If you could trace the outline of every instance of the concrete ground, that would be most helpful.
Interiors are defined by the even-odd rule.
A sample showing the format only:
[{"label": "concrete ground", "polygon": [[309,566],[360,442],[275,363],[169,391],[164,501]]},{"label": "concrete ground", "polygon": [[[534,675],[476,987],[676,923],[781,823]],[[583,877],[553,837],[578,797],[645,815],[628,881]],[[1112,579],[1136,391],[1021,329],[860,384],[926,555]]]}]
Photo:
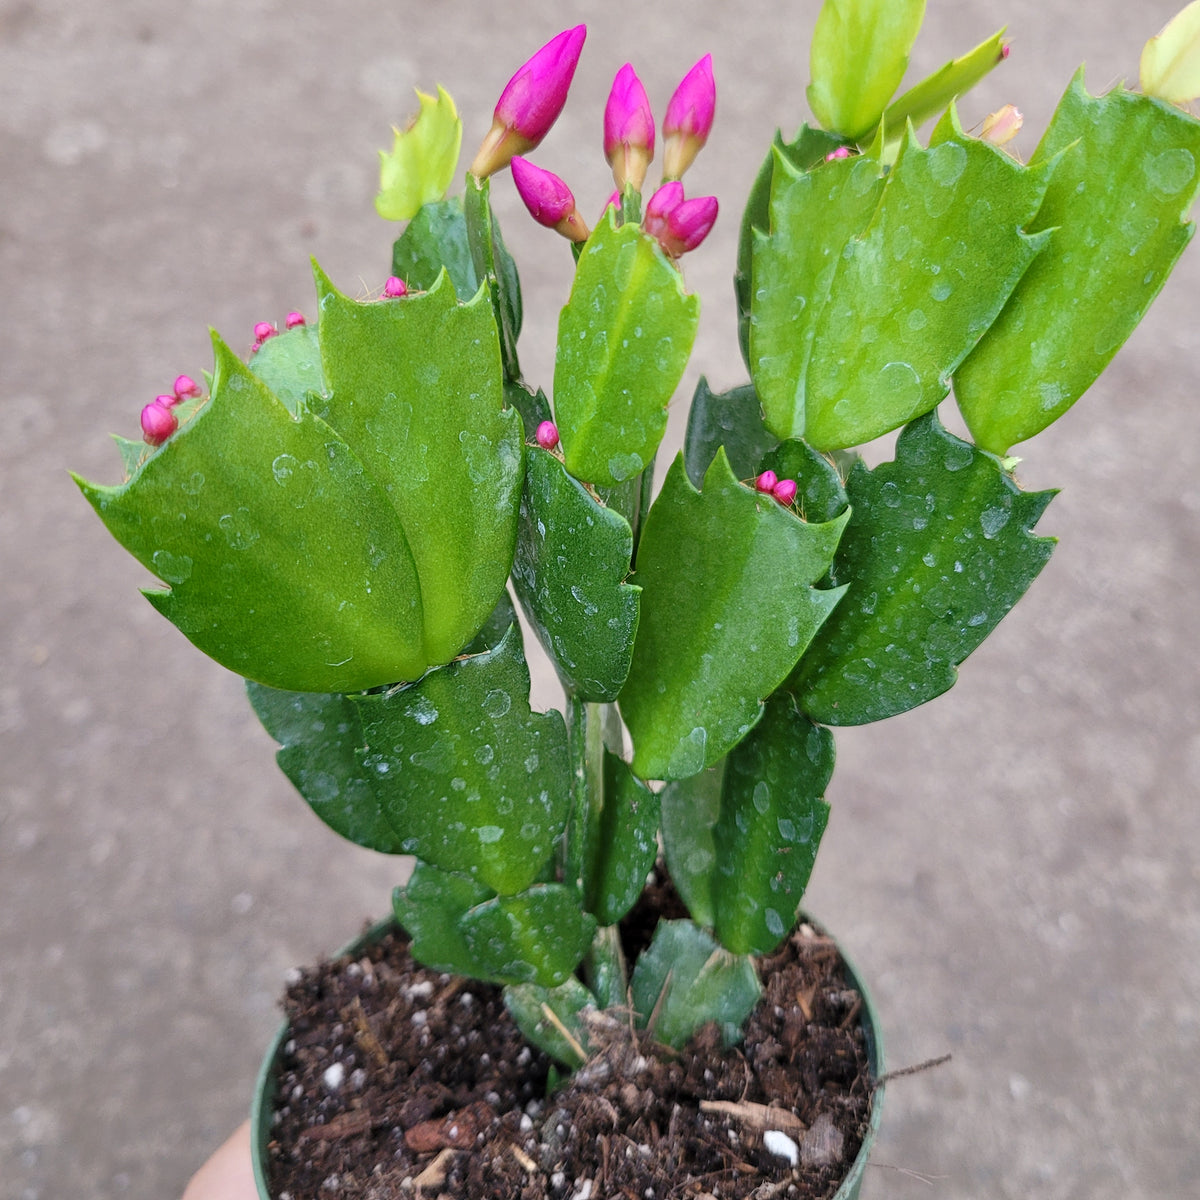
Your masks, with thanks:
[{"label": "concrete ground", "polygon": [[[696,365],[719,387],[741,382],[729,286],[739,205],[775,125],[793,130],[806,115],[807,41],[818,4],[685,2],[318,3],[314,0],[0,0],[0,1179],[0,1200],[172,1198],[211,1147],[243,1116],[286,968],[321,955],[386,907],[400,864],[337,842],[289,789],[234,677],[201,656],[136,593],[147,577],[105,533],[65,473],[116,481],[120,469],[106,432],[136,435],[138,410],[178,374],[209,366],[208,324],[245,346],[254,322],[312,306],[309,254],[349,291],[382,285],[393,231],[372,212],[376,151],[414,106],[412,87],[444,83],[464,113],[468,155],[487,127],[497,91],[526,53],[563,26],[588,19],[591,33],[571,103],[538,159],[569,178],[589,215],[610,188],[599,145],[600,110],[615,68],[632,57],[660,109],[682,71],[712,49],[720,88],[718,127],[691,180],[725,205],[716,234],[685,266],[706,307]],[[1041,524],[1062,543],[1030,596],[968,664],[952,694],[898,720],[840,733],[832,819],[808,902],[841,935],[875,988],[893,1066],[952,1051],[951,1065],[894,1085],[865,1196],[1125,1200],[1193,1195],[1200,1164],[1195,1066],[1200,1059],[1200,693],[1195,660],[1200,582],[1200,251],[1194,248],[1103,382],[1060,424],[1025,448],[1028,484],[1064,488]],[[914,66],[923,73],[1008,21],[1013,57],[963,108],[966,126],[1011,100],[1027,114],[1026,154],[1081,59],[1096,90],[1135,72],[1141,46],[1180,1],[933,0]],[[504,226],[525,270],[528,374],[548,383],[555,319],[570,277],[567,250],[526,220],[503,182],[497,189]]]}]

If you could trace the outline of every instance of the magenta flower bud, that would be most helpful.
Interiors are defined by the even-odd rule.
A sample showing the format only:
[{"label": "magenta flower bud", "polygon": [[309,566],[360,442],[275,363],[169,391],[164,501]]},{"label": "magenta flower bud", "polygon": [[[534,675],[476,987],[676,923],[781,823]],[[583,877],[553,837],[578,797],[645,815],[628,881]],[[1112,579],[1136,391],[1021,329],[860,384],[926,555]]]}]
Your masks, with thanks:
[{"label": "magenta flower bud", "polygon": [[712,229],[718,214],[718,203],[716,197],[703,197],[690,200],[685,200],[682,184],[677,181],[671,181],[662,185],[651,197],[646,206],[643,225],[646,232],[657,238],[666,253],[675,258],[699,245]]},{"label": "magenta flower bud", "polygon": [[523,202],[535,221],[544,226],[555,230],[575,242],[586,241],[589,232],[577,210],[575,199],[570,189],[560,177],[533,164],[518,154],[510,160],[514,183]]},{"label": "magenta flower bud", "polygon": [[796,481],[791,479],[785,479],[777,482],[772,490],[772,494],[779,503],[785,506],[790,506],[795,499],[798,489]]},{"label": "magenta flower bud", "polygon": [[151,446],[157,447],[167,440],[178,428],[178,420],[170,408],[156,401],[142,408],[140,418],[144,441]]},{"label": "magenta flower bud", "polygon": [[604,153],[611,167],[618,190],[622,190],[627,182],[640,190],[654,153],[655,131],[653,116],[644,87],[630,64],[626,63],[617,73],[604,112]]},{"label": "magenta flower bud", "polygon": [[755,481],[755,490],[760,493],[771,494],[776,486],[778,479],[776,473],[771,470],[766,470],[759,475]]},{"label": "magenta flower bud", "polygon": [[844,146],[840,146],[825,156],[825,161],[827,162],[839,160],[843,160],[850,157],[850,151],[848,147]]},{"label": "magenta flower bud", "polygon": [[1009,58],[1011,51],[1011,43],[1003,43],[1000,52],[1000,57],[1001,61],[1007,60]]},{"label": "magenta flower bud", "polygon": [[166,408],[172,408],[180,402],[181,397],[173,394],[161,394],[155,397],[154,403]]},{"label": "magenta flower bud", "polygon": [[296,310],[287,314],[285,325],[288,330],[306,325],[306,319],[304,315]]},{"label": "magenta flower bud", "polygon": [[383,297],[388,298],[402,298],[408,294],[408,288],[404,281],[398,277],[394,276],[389,276],[386,281],[383,290]]},{"label": "magenta flower bud", "polygon": [[535,437],[538,445],[544,449],[551,450],[559,444],[559,435],[556,425],[551,421],[540,422],[536,430]]},{"label": "magenta flower bud", "polygon": [[620,210],[622,203],[621,191],[615,190],[605,203],[602,218],[607,212],[609,208],[614,208]]},{"label": "magenta flower bud", "polygon": [[268,322],[259,322],[254,327],[254,336],[257,343],[261,343],[277,334],[275,326]]},{"label": "magenta flower bud", "polygon": [[179,375],[175,380],[173,386],[173,399],[177,401],[187,398],[198,398],[202,393],[202,389],[192,378],[186,375]]},{"label": "magenta flower bud", "polygon": [[482,179],[507,166],[514,154],[526,153],[538,145],[552,126],[563,108],[586,36],[586,26],[582,24],[559,34],[533,55],[511,78],[502,93],[494,111],[493,124],[471,167],[471,173]]},{"label": "magenta flower bud", "polygon": [[682,80],[669,102],[663,123],[664,153],[664,179],[679,180],[708,140],[714,120],[716,98],[711,53],[699,61]]}]

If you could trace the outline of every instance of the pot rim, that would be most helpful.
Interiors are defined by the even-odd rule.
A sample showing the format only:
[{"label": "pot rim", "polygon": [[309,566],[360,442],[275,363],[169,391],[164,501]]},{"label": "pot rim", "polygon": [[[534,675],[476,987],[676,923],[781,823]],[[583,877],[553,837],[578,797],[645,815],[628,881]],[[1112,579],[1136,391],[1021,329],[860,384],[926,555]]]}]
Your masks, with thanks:
[{"label": "pot rim", "polygon": [[[861,974],[838,939],[833,937],[822,923],[801,910],[796,924],[807,924],[823,935],[833,938],[850,982],[862,998],[863,1006],[860,1021],[866,1045],[870,1074],[877,1081],[872,1093],[870,1115],[859,1151],[832,1200],[857,1200],[864,1172],[880,1128],[886,1082],[878,1082],[885,1071],[881,1024],[871,993],[865,985]],[[267,1174],[268,1151],[275,1094],[275,1069],[277,1060],[289,1035],[289,1025],[285,1020],[271,1039],[257,1074],[250,1113],[253,1171],[260,1200],[274,1200],[269,1189]],[[331,957],[335,959],[354,952],[379,939],[398,924],[390,914],[347,943]]]}]

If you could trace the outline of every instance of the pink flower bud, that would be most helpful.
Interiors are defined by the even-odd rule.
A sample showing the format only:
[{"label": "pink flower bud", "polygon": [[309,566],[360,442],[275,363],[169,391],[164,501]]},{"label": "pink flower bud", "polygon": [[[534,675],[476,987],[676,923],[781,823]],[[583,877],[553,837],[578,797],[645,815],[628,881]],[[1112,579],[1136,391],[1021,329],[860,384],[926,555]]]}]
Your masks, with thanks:
[{"label": "pink flower bud", "polygon": [[640,190],[654,153],[655,129],[653,116],[644,87],[630,64],[626,63],[617,73],[604,112],[604,153],[612,168],[618,191],[628,182]]},{"label": "pink flower bud", "polygon": [[277,334],[277,330],[274,325],[268,322],[259,322],[254,327],[254,336],[256,343],[261,343]]},{"label": "pink flower bud", "polygon": [[156,397],[154,403],[166,408],[172,408],[180,402],[181,397],[173,394],[161,394]]},{"label": "pink flower bud", "polygon": [[795,499],[798,489],[796,481],[791,479],[785,479],[777,482],[772,491],[772,495],[781,505],[790,506]]},{"label": "pink flower bud", "polygon": [[1003,43],[1001,47],[1000,54],[1001,61],[1006,60],[1009,58],[1011,50],[1011,43]]},{"label": "pink flower bud", "polygon": [[179,375],[175,380],[173,386],[173,398],[176,402],[185,398],[198,398],[202,393],[202,389],[192,378],[186,375]]},{"label": "pink flower bud", "polygon": [[386,281],[383,290],[383,297],[388,298],[402,298],[408,294],[408,289],[404,281],[398,277],[394,276],[389,276]]},{"label": "pink flower bud", "polygon": [[586,36],[586,26],[582,24],[559,34],[533,55],[513,76],[505,87],[495,108],[492,128],[486,137],[471,167],[471,173],[480,178],[485,178],[506,166],[514,154],[526,153],[538,145],[552,126],[563,108]]},{"label": "pink flower bud", "polygon": [[771,470],[766,470],[759,475],[755,481],[755,490],[761,493],[770,494],[776,486],[778,479],[776,473]]},{"label": "pink flower bud", "polygon": [[669,102],[663,123],[664,151],[664,179],[679,180],[709,138],[714,119],[716,98],[711,53],[699,61],[682,80]]},{"label": "pink flower bud", "polygon": [[178,428],[178,420],[168,407],[156,401],[142,408],[140,418],[144,441],[151,446],[157,447],[167,440]]},{"label": "pink flower bud", "polygon": [[285,323],[285,327],[289,330],[298,327],[306,325],[306,319],[303,314],[297,311],[288,313]]},{"label": "pink flower bud", "polygon": [[579,242],[587,239],[589,231],[577,212],[576,201],[570,189],[561,178],[517,155],[511,161],[513,179],[522,200],[535,221],[546,227],[554,229],[573,241]]},{"label": "pink flower bud", "polygon": [[614,190],[606,202],[603,210],[602,217],[606,214],[609,208],[614,208],[620,210],[622,203],[622,196],[620,191]]},{"label": "pink flower bud", "polygon": [[838,160],[843,160],[849,157],[851,152],[847,146],[840,146],[826,155],[824,161],[828,162]]},{"label": "pink flower bud", "polygon": [[1014,138],[1023,125],[1023,115],[1013,104],[1008,104],[988,115],[983,121],[980,138],[997,146],[1003,146]]},{"label": "pink flower bud", "polygon": [[546,420],[540,423],[537,427],[535,437],[538,445],[544,449],[550,450],[559,444],[559,435],[556,425],[551,421]]},{"label": "pink flower bud", "polygon": [[683,185],[676,181],[671,181],[662,185],[651,197],[646,206],[643,224],[645,231],[658,239],[665,252],[675,258],[699,245],[712,229],[718,214],[718,203],[716,197],[703,197],[690,200],[684,199]]}]

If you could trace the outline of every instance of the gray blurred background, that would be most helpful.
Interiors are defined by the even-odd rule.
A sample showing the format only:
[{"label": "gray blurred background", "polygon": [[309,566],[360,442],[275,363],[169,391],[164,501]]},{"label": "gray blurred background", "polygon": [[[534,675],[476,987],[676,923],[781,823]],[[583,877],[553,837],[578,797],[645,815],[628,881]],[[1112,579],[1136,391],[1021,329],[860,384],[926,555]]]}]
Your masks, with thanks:
[{"label": "gray blurred background", "polygon": [[[176,1197],[190,1172],[245,1112],[286,969],[335,948],[367,918],[384,912],[401,864],[337,842],[289,789],[234,677],[199,654],[136,593],[147,576],[106,534],[65,473],[116,482],[121,470],[108,431],[137,436],[139,409],[181,373],[209,367],[208,324],[245,349],[254,322],[313,307],[310,254],[351,294],[382,286],[394,230],[373,214],[376,153],[415,106],[412,87],[447,86],[465,118],[464,163],[473,153],[508,74],[550,34],[583,19],[591,31],[569,107],[537,157],[569,180],[590,218],[611,189],[600,149],[600,110],[616,68],[632,58],[660,114],[678,77],[707,50],[715,52],[719,122],[688,189],[718,194],[725,209],[714,236],[684,262],[688,284],[704,298],[701,340],[671,431],[677,445],[687,395],[702,369],[717,388],[741,382],[731,291],[737,213],[773,129],[793,131],[806,114],[807,42],[819,4],[680,0],[586,4],[278,0],[0,0],[0,1101],[0,1199]],[[892,1066],[952,1051],[952,1064],[893,1086],[866,1197],[1140,1199],[1196,1195],[1200,1013],[1200,737],[1196,661],[1200,575],[1199,251],[1194,248],[1104,380],[1056,427],[1024,447],[1026,484],[1064,488],[1040,525],[1062,543],[1028,598],[967,665],[954,692],[900,719],[839,734],[832,820],[809,895],[810,908],[841,936],[876,990]],[[1074,69],[1086,58],[1093,91],[1135,74],[1141,44],[1169,18],[1178,0],[1081,4],[1071,0],[933,0],[912,70],[923,74],[1008,22],[1013,56],[963,107],[967,127],[1009,100],[1026,112],[1026,157]],[[550,382],[553,329],[572,269],[566,246],[528,221],[503,179],[495,189],[506,234],[524,270],[527,323],[522,362],[532,380]],[[543,667],[536,699],[556,703]]]}]

